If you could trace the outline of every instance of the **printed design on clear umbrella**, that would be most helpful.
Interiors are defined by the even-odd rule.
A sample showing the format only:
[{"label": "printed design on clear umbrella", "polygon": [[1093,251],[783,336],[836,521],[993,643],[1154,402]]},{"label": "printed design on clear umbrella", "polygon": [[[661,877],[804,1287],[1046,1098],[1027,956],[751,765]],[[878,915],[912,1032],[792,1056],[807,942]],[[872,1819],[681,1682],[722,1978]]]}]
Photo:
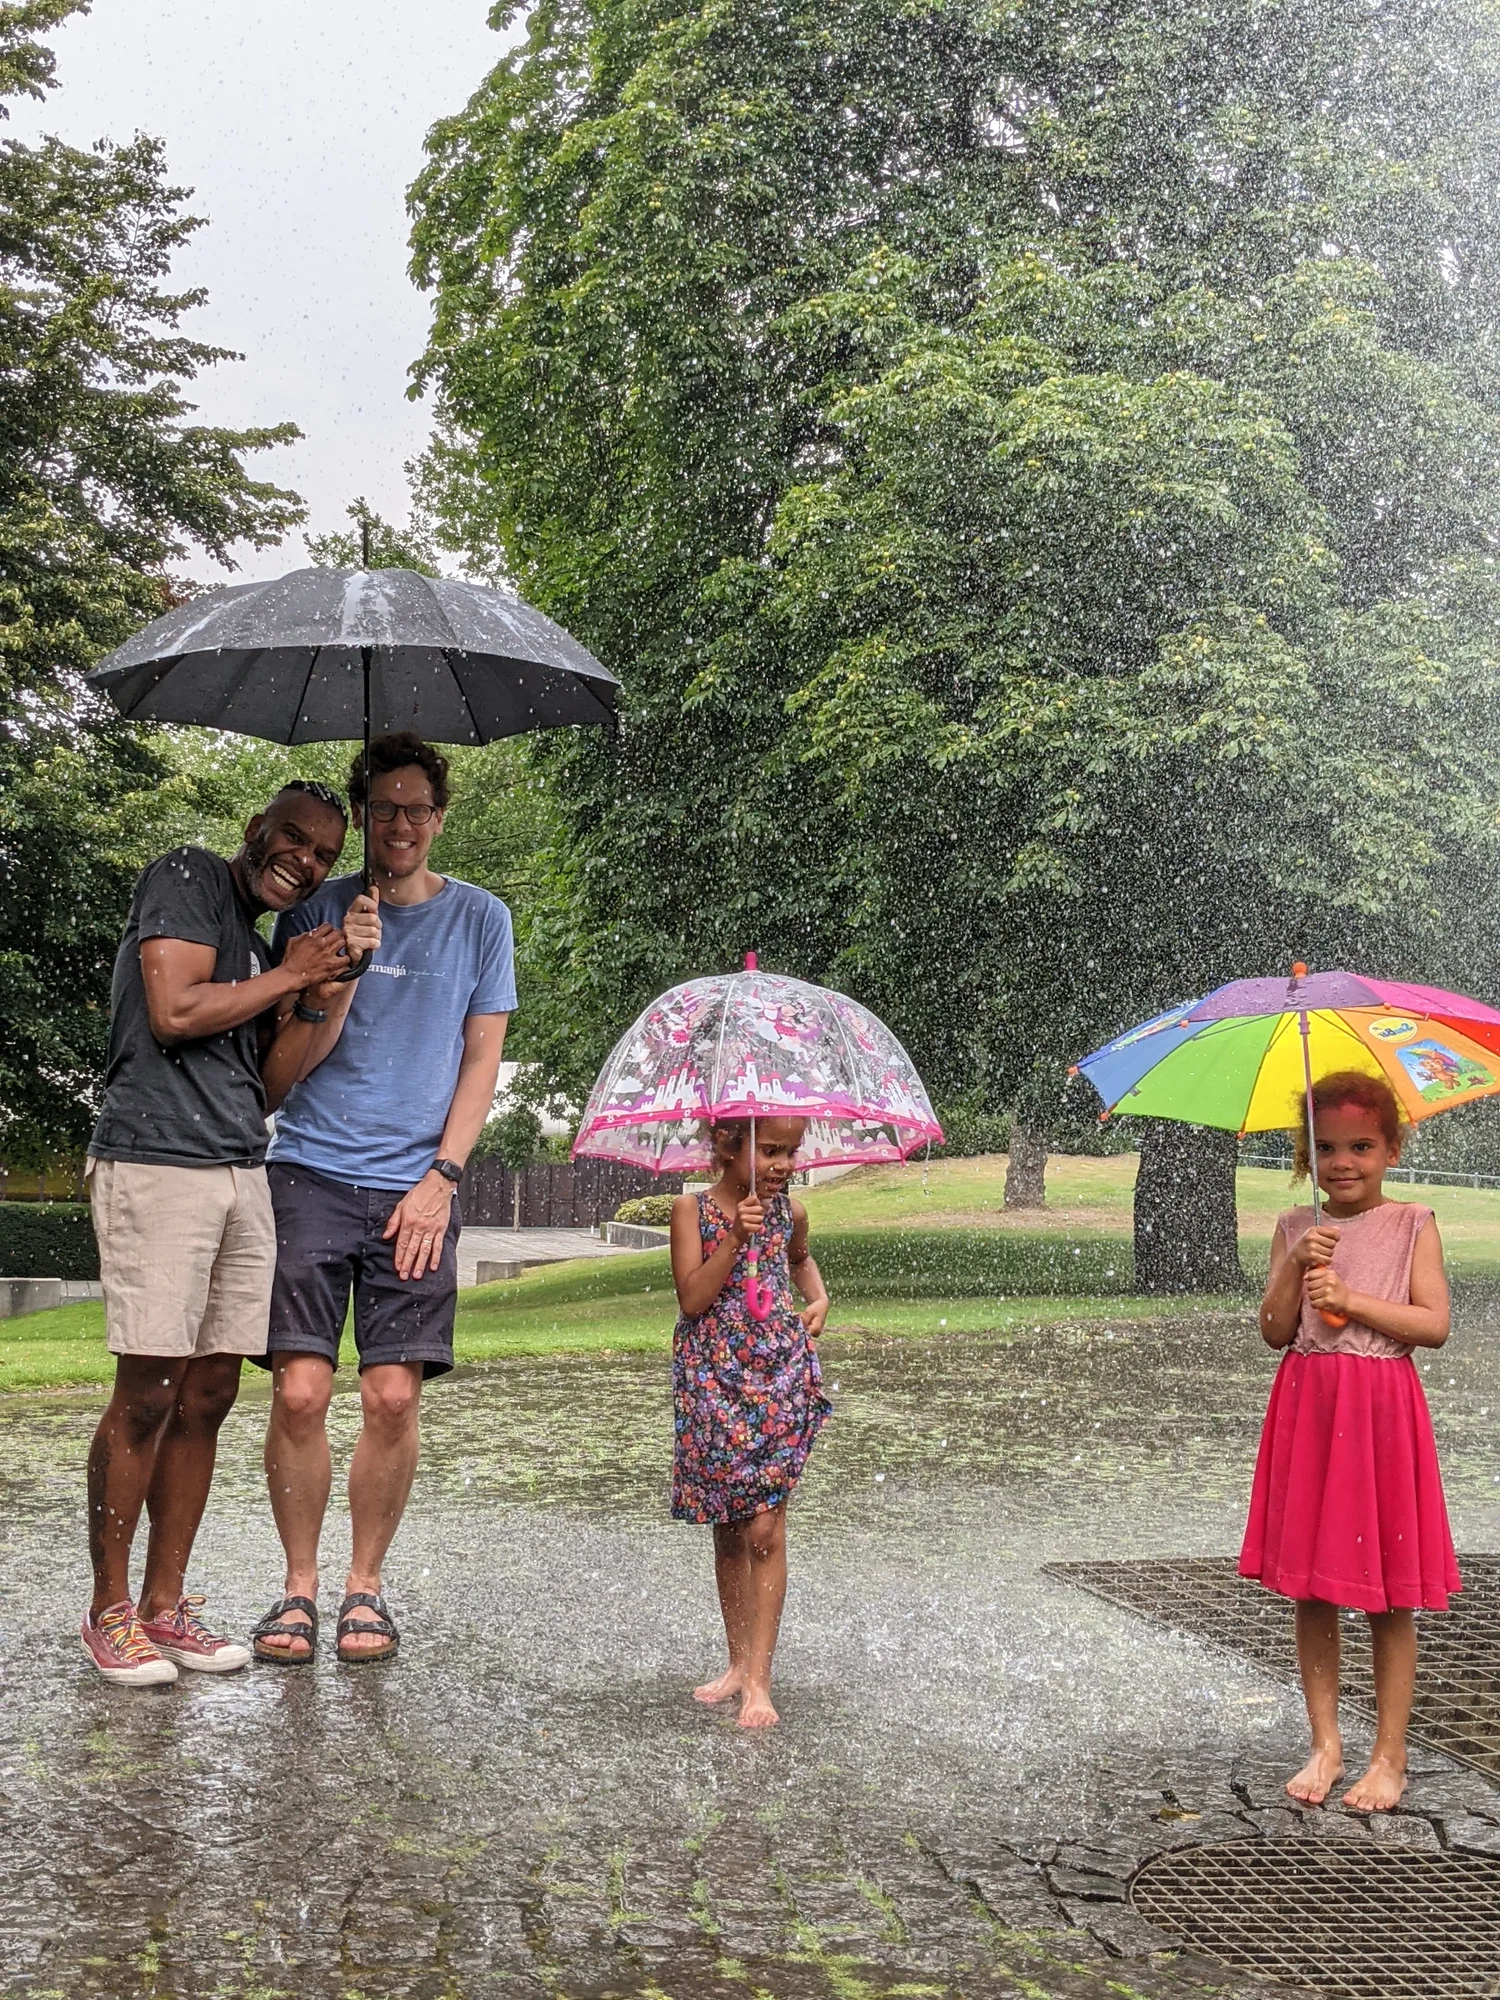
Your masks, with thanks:
[{"label": "printed design on clear umbrella", "polygon": [[[1271,977],[1235,981],[1199,999],[1173,1007],[1104,1044],[1073,1067],[1093,1084],[1106,1106],[1100,1122],[1116,1113],[1169,1119],[1245,1133],[1285,1128],[1301,1114],[1306,1119],[1311,1154],[1313,1078],[1351,1069],[1385,1078],[1413,1123],[1500,1092],[1500,1012],[1479,1001],[1438,988],[1339,971],[1313,972],[1298,962],[1290,979]],[[1314,1227],[1321,1224],[1321,1198],[1315,1172],[1311,1178]],[[1329,1324],[1342,1324],[1340,1316],[1323,1313]]]},{"label": "printed design on clear umbrella", "polygon": [[[572,1153],[644,1166],[658,1174],[702,1171],[714,1164],[708,1130],[723,1119],[750,1120],[753,1193],[755,1120],[771,1116],[805,1120],[801,1165],[898,1163],[923,1146],[942,1142],[942,1132],[914,1064],[894,1034],[874,1014],[849,997],[815,984],[760,970],[753,952],[741,972],[685,982],[656,999],[621,1038],[601,1069],[583,1116]],[[752,1242],[746,1304],[758,1320],[771,1310]]]}]

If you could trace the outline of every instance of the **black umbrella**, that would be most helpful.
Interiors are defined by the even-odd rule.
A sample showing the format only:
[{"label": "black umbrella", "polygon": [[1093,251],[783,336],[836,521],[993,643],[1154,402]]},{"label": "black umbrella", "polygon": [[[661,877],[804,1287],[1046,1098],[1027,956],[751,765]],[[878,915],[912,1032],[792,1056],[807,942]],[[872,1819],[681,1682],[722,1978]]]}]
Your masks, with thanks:
[{"label": "black umbrella", "polygon": [[[502,592],[400,568],[353,570],[302,569],[273,581],[232,586],[190,601],[149,624],[106,658],[87,679],[128,718],[209,726],[289,744],[361,736],[365,747],[365,798],[369,797],[368,749],[371,735],[411,729],[429,740],[477,744],[535,729],[612,721],[618,682],[586,649],[546,616]],[[364,882],[370,886],[368,809],[364,819]]]}]

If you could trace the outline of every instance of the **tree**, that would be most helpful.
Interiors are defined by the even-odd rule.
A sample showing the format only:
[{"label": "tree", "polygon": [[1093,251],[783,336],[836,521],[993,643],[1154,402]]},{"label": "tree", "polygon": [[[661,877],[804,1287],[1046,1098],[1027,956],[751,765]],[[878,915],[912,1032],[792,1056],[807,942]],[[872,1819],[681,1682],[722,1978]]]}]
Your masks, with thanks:
[{"label": "tree", "polygon": [[[134,873],[188,790],[173,783],[148,734],[127,728],[86,694],[79,677],[104,652],[174,600],[172,569],[194,546],[229,566],[234,543],[273,544],[301,515],[295,496],[248,477],[242,455],[298,435],[291,426],[236,431],[194,424],[182,385],[226,355],[179,332],[202,293],[163,289],[176,250],[200,224],[180,210],[185,191],[169,185],[160,145],[140,138],[83,152],[55,141],[0,144],[0,1024],[0,1147],[35,1154],[77,1149],[86,1137],[103,1068],[111,967]],[[0,8],[0,96],[43,95],[53,81],[52,55],[38,37],[79,9],[77,0],[30,0]]]},{"label": "tree", "polygon": [[839,0],[767,10],[728,0],[657,12],[632,0],[552,0],[462,113],[437,128],[415,199],[415,272],[436,294],[426,371],[446,430],[428,471],[442,533],[478,561],[500,564],[625,675],[624,743],[565,745],[547,753],[567,836],[535,934],[552,993],[546,1060],[575,1084],[647,991],[754,942],[792,969],[855,986],[897,1026],[937,1089],[1026,1105],[1040,1124],[1071,1057],[1173,999],[1300,954],[1483,983],[1494,932],[1494,549],[1500,476],[1495,390],[1500,33],[1482,0],[1254,0],[982,5],[979,0]]}]

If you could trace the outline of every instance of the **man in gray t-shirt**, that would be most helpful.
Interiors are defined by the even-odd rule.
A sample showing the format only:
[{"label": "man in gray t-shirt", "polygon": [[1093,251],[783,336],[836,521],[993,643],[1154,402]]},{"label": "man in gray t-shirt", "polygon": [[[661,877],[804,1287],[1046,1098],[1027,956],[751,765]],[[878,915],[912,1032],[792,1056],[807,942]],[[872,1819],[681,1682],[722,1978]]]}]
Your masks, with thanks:
[{"label": "man in gray t-shirt", "polygon": [[[175,1679],[179,1666],[221,1673],[248,1662],[248,1650],[210,1633],[183,1592],[184,1573],[212,1477],[217,1431],[236,1397],[242,1358],[264,1350],[274,1261],[274,1228],[265,1172],[267,1094],[259,1065],[273,1035],[279,1001],[316,994],[380,935],[368,899],[357,899],[344,926],[321,925],[296,940],[276,965],[254,926],[258,915],[289,910],[320,888],[342,845],[346,824],[342,802],[324,786],[289,785],[249,824],[242,848],[228,861],[197,846],[180,848],[148,867],[138,881],[114,972],[109,1057],[104,1100],[89,1151],[88,1176],[116,1381],[89,1457],[89,1512],[95,1595],[81,1632],[84,1650],[104,1678],[131,1686]],[[139,1610],[131,1598],[127,1570],[141,1505],[149,1505],[151,1532]],[[291,1016],[282,1030],[290,1041],[306,1042],[308,1028]]]}]

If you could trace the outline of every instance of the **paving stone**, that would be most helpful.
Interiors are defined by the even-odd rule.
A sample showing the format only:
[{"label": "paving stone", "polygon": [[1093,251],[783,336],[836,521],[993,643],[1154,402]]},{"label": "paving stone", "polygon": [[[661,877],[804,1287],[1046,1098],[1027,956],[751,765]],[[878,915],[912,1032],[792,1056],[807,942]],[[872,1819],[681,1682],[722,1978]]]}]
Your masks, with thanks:
[{"label": "paving stone", "polygon": [[1050,1887],[1061,1897],[1079,1898],[1088,1902],[1122,1901],[1126,1894],[1125,1882],[1121,1878],[1055,1864],[1046,1871]]}]

